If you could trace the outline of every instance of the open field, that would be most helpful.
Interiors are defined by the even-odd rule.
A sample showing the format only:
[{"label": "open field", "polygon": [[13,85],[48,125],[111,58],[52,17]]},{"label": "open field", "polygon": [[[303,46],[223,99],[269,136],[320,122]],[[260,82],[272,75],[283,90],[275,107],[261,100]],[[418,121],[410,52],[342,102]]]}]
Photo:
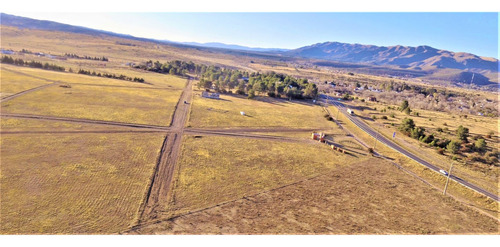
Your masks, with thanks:
[{"label": "open field", "polygon": [[20,113],[91,119],[146,124],[150,124],[166,126],[170,124],[171,118],[176,104],[180,95],[181,91],[177,90],[143,90],[124,88],[117,88],[101,86],[73,85],[69,88],[66,88],[57,86],[30,93],[1,104],[3,113]]},{"label": "open field", "polygon": [[91,134],[57,135],[46,134],[42,135],[3,135],[1,139],[1,148],[2,165],[0,185],[2,190],[1,225],[1,233],[8,234],[61,233],[83,234],[96,233],[115,233],[127,227],[136,220],[136,214],[141,203],[155,165],[156,159],[164,136],[160,134]]},{"label": "open field", "polygon": [[140,233],[171,234],[499,234],[499,222],[481,214],[448,197],[444,196],[430,187],[399,170],[387,162],[380,159],[373,158],[362,162],[334,166],[322,176],[304,180],[296,184],[254,195],[172,219],[144,229]]},{"label": "open field", "polygon": [[59,72],[47,70],[2,64],[2,71],[7,71],[6,78],[2,72],[2,78],[5,82],[18,81],[24,84],[24,81],[28,81],[36,79],[45,81],[45,83],[54,82],[59,82],[62,84],[78,84],[102,86],[117,87],[142,88],[146,89],[149,88],[182,89],[185,85],[186,79],[175,76],[156,73],[139,70],[125,69],[107,69],[95,70],[96,72],[105,73],[123,74],[130,77],[137,77],[144,78],[147,83],[141,83],[115,79],[109,78],[92,76],[66,72]]},{"label": "open field", "polygon": [[[439,189],[444,188],[446,180],[445,177],[432,171],[411,159],[388,147],[379,143],[375,150],[398,164],[414,173],[416,175],[424,179]],[[458,197],[467,202],[467,204],[474,206],[493,215],[497,215],[500,213],[499,208],[500,204],[491,199],[477,193],[451,180],[448,189],[448,193]],[[355,125],[342,114],[339,114],[339,121],[355,135],[369,146],[374,146],[375,142],[374,138],[369,135]],[[337,108],[333,107],[328,107],[332,113],[336,113]],[[420,154],[419,156],[421,156],[425,159],[426,157]]]},{"label": "open field", "polygon": [[[249,100],[242,96],[232,95],[220,95],[220,100],[203,98],[201,96],[201,91],[195,91],[188,126],[191,127],[281,127],[298,128],[332,128],[334,124],[328,121],[323,117],[324,113],[321,107],[302,101],[291,101],[258,97],[254,100]],[[241,116],[240,111],[245,112],[246,116]]]},{"label": "open field", "polygon": [[31,77],[23,76],[2,68],[0,71],[1,75],[0,96],[1,98],[24,91],[30,89],[49,84],[52,83],[47,81]]},{"label": "open field", "polygon": [[100,125],[88,123],[71,122],[36,119],[19,118],[2,116],[0,123],[0,131],[4,134],[26,134],[41,133],[39,134],[48,133],[62,133],[60,134],[75,132],[100,132],[104,133],[121,132],[130,132],[134,131],[139,132],[146,132],[149,130],[139,129],[140,130],[118,126],[100,124]]},{"label": "open field", "polygon": [[175,181],[174,198],[172,209],[177,213],[210,206],[226,201],[236,199],[262,191],[281,186],[324,173],[336,167],[345,165],[365,159],[366,156],[358,155],[358,157],[334,152],[325,144],[291,143],[211,136],[205,136],[198,138],[187,136],[184,140],[181,157],[178,164],[178,171]]}]

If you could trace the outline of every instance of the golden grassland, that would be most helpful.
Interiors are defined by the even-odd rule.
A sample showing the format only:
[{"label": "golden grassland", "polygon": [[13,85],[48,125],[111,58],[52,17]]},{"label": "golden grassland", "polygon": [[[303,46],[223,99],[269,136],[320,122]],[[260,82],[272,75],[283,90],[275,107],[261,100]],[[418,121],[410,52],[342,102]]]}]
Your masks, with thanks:
[{"label": "golden grassland", "polygon": [[130,130],[130,128],[126,128],[114,126],[102,125],[97,125],[93,124],[72,122],[56,121],[49,120],[31,119],[26,119],[7,117],[2,117],[0,121],[0,131],[20,132],[24,132],[43,131],[48,132],[55,131],[53,132],[68,131],[98,131],[125,130]]},{"label": "golden grassland", "polygon": [[81,84],[100,85],[137,88],[155,88],[178,89],[183,89],[186,83],[186,79],[175,76],[167,75],[139,70],[125,69],[100,69],[89,69],[92,71],[96,71],[96,73],[113,73],[117,75],[122,74],[133,78],[136,77],[144,78],[147,83],[141,83],[102,77],[98,77],[66,72],[59,72],[33,68],[2,64],[2,70],[8,72],[5,77],[2,71],[2,87],[4,83],[18,82],[23,85],[25,81],[35,80],[38,79],[47,83],[54,82],[59,82],[62,84]]},{"label": "golden grassland", "polygon": [[[1,79],[0,88],[0,95],[3,99],[3,97],[18,93],[23,91],[45,85],[50,83],[50,82],[43,80],[31,77],[23,76],[2,68],[0,69]],[[1,66],[4,67],[4,65]]]},{"label": "golden grassland", "polygon": [[499,224],[497,220],[481,214],[457,201],[446,196],[399,170],[387,162],[375,157],[365,161],[336,166],[324,175],[289,186],[255,195],[180,217],[143,230],[143,233],[172,234],[499,234]]},{"label": "golden grassland", "polygon": [[2,165],[0,182],[2,194],[1,221],[1,234],[35,234],[40,233],[65,234],[115,233],[128,227],[136,220],[138,209],[142,201],[155,165],[156,159],[164,136],[157,134],[98,134],[56,135],[45,134],[28,136],[22,135],[3,135],[1,139],[1,157]]},{"label": "golden grassland", "polygon": [[[415,174],[429,182],[438,188],[443,188],[447,179],[443,176],[426,168],[422,165],[394,150],[380,143],[376,147],[376,151],[389,158],[398,164],[401,165]],[[467,204],[472,205],[484,211],[486,211],[494,215],[498,215],[499,211],[499,203],[461,185],[451,180],[448,189],[448,193],[461,199],[467,202]],[[375,142],[374,138],[369,135],[360,129],[343,115],[343,114],[339,114],[339,119],[345,127],[369,146],[374,146]],[[337,108],[333,107],[329,107],[331,112],[336,115]],[[419,156],[426,157],[420,153]]]},{"label": "golden grassland", "polygon": [[[413,110],[419,112],[419,116],[409,116],[398,110],[388,110],[384,113],[380,112],[387,105],[371,103],[366,104],[355,102],[350,104],[364,106],[368,105],[371,109],[366,109],[362,111],[357,111],[357,114],[366,118],[365,122],[375,128],[379,129],[381,133],[387,137],[392,137],[393,132],[396,132],[396,142],[410,150],[419,150],[419,152],[425,152],[424,159],[448,171],[452,155],[449,154],[443,155],[438,154],[435,149],[412,138],[405,136],[396,129],[405,117],[412,118],[417,126],[424,127],[429,133],[433,133],[437,138],[455,140],[456,138],[456,130],[459,125],[469,128],[471,135],[478,135],[485,136],[488,132],[492,131],[497,135],[490,138],[486,138],[487,143],[487,147],[490,151],[494,151],[498,150],[498,119],[479,116],[469,116],[466,118],[441,112],[418,110]],[[474,183],[490,191],[494,192],[498,190],[498,179],[500,175],[500,169],[495,166],[477,163],[472,166],[461,161],[455,163],[455,175]],[[448,128],[449,130],[441,133],[436,130],[438,128]],[[374,121],[369,119],[373,116],[378,118]],[[381,119],[382,116],[388,116],[387,120]],[[394,113],[394,118],[389,116]],[[396,126],[390,126],[392,122]],[[373,110],[376,106],[377,110]],[[472,138],[469,138],[472,143]]]},{"label": "golden grassland", "polygon": [[173,206],[171,210],[178,213],[214,205],[225,201],[232,200],[315,176],[329,171],[335,167],[347,165],[367,158],[367,156],[354,156],[334,152],[325,144],[290,143],[226,137],[208,136],[197,138],[190,136],[185,136],[175,179]]},{"label": "golden grassland", "polygon": [[[321,107],[302,101],[294,101],[281,100],[265,97],[258,97],[252,101],[242,96],[232,95],[221,95],[219,100],[213,99],[209,99],[201,97],[201,91],[195,91],[192,104],[188,126],[191,127],[277,127],[300,128],[330,128],[334,126],[332,122],[327,121],[323,116],[325,114]],[[245,112],[246,116],[240,114],[241,111]]]},{"label": "golden grassland", "polygon": [[37,114],[44,115],[102,120],[168,126],[170,123],[175,106],[181,94],[181,90],[167,90],[163,89],[153,90],[144,90],[129,88],[123,88],[99,86],[76,85],[72,85],[71,88],[67,88],[56,86],[48,88],[18,97],[2,104],[2,111],[9,113]]}]

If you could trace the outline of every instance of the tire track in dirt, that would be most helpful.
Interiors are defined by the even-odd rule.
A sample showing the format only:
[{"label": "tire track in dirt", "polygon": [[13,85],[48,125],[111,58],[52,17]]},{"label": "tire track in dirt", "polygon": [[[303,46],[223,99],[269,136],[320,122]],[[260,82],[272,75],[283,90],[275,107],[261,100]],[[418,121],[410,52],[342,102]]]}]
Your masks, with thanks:
[{"label": "tire track in dirt", "polygon": [[44,88],[60,84],[58,82],[54,82],[50,84],[47,84],[33,88],[20,92],[7,96],[1,99],[0,98],[0,103],[2,103],[15,98],[26,94],[32,92],[40,90]]},{"label": "tire track in dirt", "polygon": [[112,133],[159,133],[168,132],[165,130],[65,130],[57,131],[50,130],[46,131],[0,131],[1,136],[2,135],[6,134],[7,135],[11,135],[20,134],[18,135],[27,134],[76,134],[97,133],[101,133],[105,134]]},{"label": "tire track in dirt", "polygon": [[143,204],[140,208],[142,211],[138,214],[140,215],[137,224],[158,218],[161,213],[166,210],[171,194],[171,186],[175,169],[175,165],[178,159],[179,154],[182,142],[182,137],[186,120],[189,110],[190,103],[188,104],[183,102],[191,102],[192,94],[192,79],[190,78],[187,82],[186,86],[183,91],[174,111],[170,126],[171,133],[166,136],[149,189],[145,199],[143,200]]},{"label": "tire track in dirt", "polygon": [[60,117],[40,115],[25,114],[7,113],[1,113],[0,116],[3,117],[19,118],[44,120],[59,121],[69,122],[84,123],[115,126],[136,128],[151,129],[163,130],[167,131],[170,130],[170,127],[154,125],[138,124],[134,123],[118,122],[113,121],[97,120],[78,118]]}]

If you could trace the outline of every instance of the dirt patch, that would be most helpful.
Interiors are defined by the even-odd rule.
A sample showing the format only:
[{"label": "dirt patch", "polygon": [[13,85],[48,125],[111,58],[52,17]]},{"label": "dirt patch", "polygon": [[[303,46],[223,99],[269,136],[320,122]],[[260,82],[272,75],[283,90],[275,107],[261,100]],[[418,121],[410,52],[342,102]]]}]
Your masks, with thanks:
[{"label": "dirt patch", "polygon": [[179,216],[138,230],[132,233],[179,234],[473,234],[499,234],[499,222],[467,207],[451,198],[445,196],[421,182],[414,179],[383,160],[372,159],[348,166],[341,166],[325,175],[298,183],[294,185],[248,197],[229,203],[189,214]]}]

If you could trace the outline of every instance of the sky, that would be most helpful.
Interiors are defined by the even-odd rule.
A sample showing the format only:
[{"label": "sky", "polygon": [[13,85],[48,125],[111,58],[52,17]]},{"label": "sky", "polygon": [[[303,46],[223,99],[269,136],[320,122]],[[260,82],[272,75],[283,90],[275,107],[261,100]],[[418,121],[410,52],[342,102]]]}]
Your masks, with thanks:
[{"label": "sky", "polygon": [[39,19],[48,20],[148,38],[185,42],[218,42],[252,47],[293,49],[308,45],[330,41],[386,46],[400,45],[411,46],[426,45],[456,52],[467,52],[482,56],[498,58],[498,12],[482,13],[445,13],[441,12],[423,13],[391,12],[365,13],[340,12],[328,13],[278,13],[274,12],[248,13],[214,13],[144,12],[140,13],[126,12],[94,12],[88,13],[60,12],[9,12],[4,13]]}]

